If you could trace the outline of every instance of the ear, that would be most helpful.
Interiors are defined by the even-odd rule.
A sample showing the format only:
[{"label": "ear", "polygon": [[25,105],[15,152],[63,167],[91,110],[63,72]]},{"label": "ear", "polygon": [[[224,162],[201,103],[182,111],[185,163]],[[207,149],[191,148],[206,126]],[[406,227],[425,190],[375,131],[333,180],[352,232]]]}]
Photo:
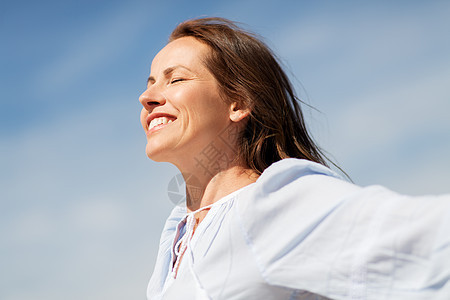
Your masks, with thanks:
[{"label": "ear", "polygon": [[238,102],[233,102],[230,106],[230,120],[234,122],[238,122],[242,120],[247,117],[250,113],[250,109],[242,107],[241,104],[237,103]]}]

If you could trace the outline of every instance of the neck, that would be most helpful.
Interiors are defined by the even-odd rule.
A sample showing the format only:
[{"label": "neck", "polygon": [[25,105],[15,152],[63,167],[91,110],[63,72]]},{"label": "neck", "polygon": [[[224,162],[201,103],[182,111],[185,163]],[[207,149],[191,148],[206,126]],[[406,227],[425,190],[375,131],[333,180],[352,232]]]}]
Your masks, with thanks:
[{"label": "neck", "polygon": [[[225,169],[217,171],[214,174],[206,172],[203,170],[196,172],[182,172],[186,185],[186,203],[188,212],[196,211],[201,208],[214,203],[233,192],[242,188],[256,181],[258,175],[252,170],[248,168],[245,168],[236,164]],[[199,223],[206,216],[207,210],[198,212],[197,217]]]},{"label": "neck", "polygon": [[[189,212],[195,211],[201,208],[214,203],[233,192],[242,188],[256,181],[259,176],[256,172],[246,166],[238,157],[237,141],[235,132],[239,131],[238,124],[232,124],[226,128],[226,134],[220,134],[209,143],[205,143],[202,147],[195,146],[203,150],[199,151],[201,152],[185,150],[182,155],[177,156],[178,160],[171,162],[176,165],[183,175],[186,185],[186,205]],[[199,215],[206,215],[207,210],[199,212]],[[187,155],[195,152],[194,156]],[[199,217],[200,222],[203,217]]]}]

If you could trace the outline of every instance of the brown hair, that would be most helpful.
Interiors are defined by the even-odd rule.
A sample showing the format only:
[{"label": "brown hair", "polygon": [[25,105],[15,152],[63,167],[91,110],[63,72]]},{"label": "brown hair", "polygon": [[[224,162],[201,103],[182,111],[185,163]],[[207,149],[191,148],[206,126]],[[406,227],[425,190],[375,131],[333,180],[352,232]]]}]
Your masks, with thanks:
[{"label": "brown hair", "polygon": [[200,18],[186,21],[178,25],[171,34],[169,42],[182,37],[193,37],[209,45],[212,51],[205,59],[206,66],[214,76],[226,101],[237,102],[252,109],[250,115],[239,139],[239,156],[248,166],[259,174],[273,163],[285,158],[292,157],[305,159],[326,165],[325,157],[320,149],[314,142],[307,131],[300,106],[291,83],[271,50],[259,39],[255,35],[245,31],[237,26],[234,22],[221,18]]}]

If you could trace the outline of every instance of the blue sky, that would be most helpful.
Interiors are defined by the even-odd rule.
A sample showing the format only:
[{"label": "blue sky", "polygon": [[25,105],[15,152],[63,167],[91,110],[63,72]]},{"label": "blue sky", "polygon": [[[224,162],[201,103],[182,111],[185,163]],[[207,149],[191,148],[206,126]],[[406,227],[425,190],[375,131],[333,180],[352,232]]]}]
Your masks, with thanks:
[{"label": "blue sky", "polygon": [[381,184],[399,192],[413,195],[449,193],[450,145],[450,3],[446,1],[380,1],[364,4],[358,1],[228,1],[220,3],[209,1],[38,1],[4,2],[0,6],[0,201],[0,226],[2,244],[0,290],[0,299],[143,299],[156,254],[159,235],[166,217],[173,205],[168,201],[167,184],[178,173],[174,167],[149,161],[145,155],[145,136],[140,127],[138,97],[144,89],[152,57],[162,48],[175,25],[186,19],[201,16],[221,16],[245,23],[246,27],[263,36],[285,65],[301,98],[319,110],[304,109],[307,121],[316,139],[351,177],[355,183],[362,185]]}]

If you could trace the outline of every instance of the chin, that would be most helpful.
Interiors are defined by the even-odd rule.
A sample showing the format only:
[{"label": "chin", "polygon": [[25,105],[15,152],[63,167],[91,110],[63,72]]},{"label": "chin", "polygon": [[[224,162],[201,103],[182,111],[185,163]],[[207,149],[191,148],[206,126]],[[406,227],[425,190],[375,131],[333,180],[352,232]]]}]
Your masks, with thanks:
[{"label": "chin", "polygon": [[153,149],[148,149],[148,147],[147,146],[146,151],[147,157],[152,160],[156,162],[164,162],[166,161],[163,156],[161,152],[160,154],[158,151],[151,150]]},{"label": "chin", "polygon": [[160,147],[156,147],[156,145],[153,145],[149,143],[147,143],[146,148],[146,153],[147,157],[153,161],[158,162],[171,162],[169,152],[166,147],[161,147],[161,145],[157,145]]}]

